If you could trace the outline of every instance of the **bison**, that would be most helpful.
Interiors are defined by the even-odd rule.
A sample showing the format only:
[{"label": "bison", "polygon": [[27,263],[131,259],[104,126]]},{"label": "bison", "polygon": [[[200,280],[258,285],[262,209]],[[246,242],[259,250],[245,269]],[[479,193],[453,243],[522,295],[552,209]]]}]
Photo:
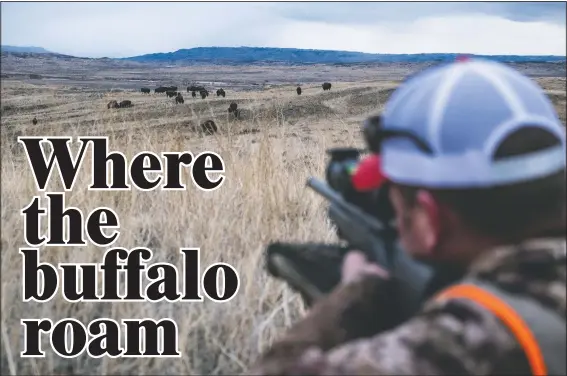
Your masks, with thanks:
[{"label": "bison", "polygon": [[187,92],[193,92],[191,91],[199,92],[203,90],[205,90],[206,89],[202,86],[201,86],[192,85],[187,87]]},{"label": "bison", "polygon": [[129,100],[124,100],[119,103],[119,108],[125,108],[132,107],[132,102]]},{"label": "bison", "polygon": [[237,111],[238,106],[237,103],[233,102],[229,105],[228,112],[228,113],[232,113]]},{"label": "bison", "polygon": [[302,91],[301,87],[297,87],[296,90],[297,94],[300,95],[301,95]]},{"label": "bison", "polygon": [[214,121],[212,120],[208,120],[201,124],[201,128],[203,131],[203,132],[212,134],[218,131],[218,129]]},{"label": "bison", "polygon": [[148,88],[141,88],[140,91],[144,94],[150,94],[151,90]]},{"label": "bison", "polygon": [[164,93],[166,92],[168,88],[162,86],[157,88],[153,91],[156,93]]},{"label": "bison", "polygon": [[196,92],[194,91],[192,91],[191,94],[194,99],[196,96]]},{"label": "bison", "polygon": [[178,93],[175,99],[177,105],[178,104],[182,104],[184,103],[184,99],[181,93]]},{"label": "bison", "polygon": [[32,121],[33,125],[37,125],[38,121],[36,117],[34,117]]},{"label": "bison", "polygon": [[119,108],[120,106],[116,100],[114,100],[110,101],[107,105],[107,107],[108,109],[113,108]]},{"label": "bison", "polygon": [[223,88],[220,89],[216,91],[217,96],[222,96],[224,98],[226,94]]},{"label": "bison", "polygon": [[177,96],[178,93],[174,91],[167,91],[166,94],[168,98],[171,98]]},{"label": "bison", "polygon": [[205,91],[207,90],[201,90],[200,93],[202,99],[205,99],[208,95],[209,94]]},{"label": "bison", "polygon": [[326,82],[322,84],[322,87],[324,91],[329,90],[330,90],[332,85],[330,84],[332,83]]}]

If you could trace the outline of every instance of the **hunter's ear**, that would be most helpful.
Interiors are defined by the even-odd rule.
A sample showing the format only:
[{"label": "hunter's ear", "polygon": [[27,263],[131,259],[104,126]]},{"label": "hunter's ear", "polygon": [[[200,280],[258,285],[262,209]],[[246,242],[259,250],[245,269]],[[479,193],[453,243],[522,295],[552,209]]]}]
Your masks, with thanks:
[{"label": "hunter's ear", "polygon": [[415,230],[420,239],[421,246],[428,252],[432,252],[436,248],[441,232],[440,209],[439,205],[431,193],[424,190],[418,190],[416,200],[416,205],[419,209],[417,214]]}]

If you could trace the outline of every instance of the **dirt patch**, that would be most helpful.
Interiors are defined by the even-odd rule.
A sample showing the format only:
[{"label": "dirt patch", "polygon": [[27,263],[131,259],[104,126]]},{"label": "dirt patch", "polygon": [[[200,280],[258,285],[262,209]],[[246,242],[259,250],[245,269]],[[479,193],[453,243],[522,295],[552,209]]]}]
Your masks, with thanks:
[{"label": "dirt patch", "polygon": [[273,103],[266,105],[260,106],[257,111],[257,118],[262,119],[279,119],[288,121],[293,120],[297,120],[303,118],[316,116],[319,117],[325,117],[336,112],[332,108],[318,101],[310,101],[305,103],[288,103],[284,104],[278,103]]},{"label": "dirt patch", "polygon": [[334,113],[333,109],[327,106],[322,103],[308,103],[304,105],[290,105],[283,108],[281,112],[283,116],[287,119],[295,119],[312,116],[325,116]]},{"label": "dirt patch", "polygon": [[348,113],[352,115],[353,114],[380,109],[383,107],[395,89],[392,88],[384,90],[353,94],[348,100]]},{"label": "dirt patch", "polygon": [[47,109],[55,106],[52,104],[25,104],[17,106],[15,105],[8,104],[1,107],[1,116],[10,116],[19,112],[30,112],[42,110]]}]

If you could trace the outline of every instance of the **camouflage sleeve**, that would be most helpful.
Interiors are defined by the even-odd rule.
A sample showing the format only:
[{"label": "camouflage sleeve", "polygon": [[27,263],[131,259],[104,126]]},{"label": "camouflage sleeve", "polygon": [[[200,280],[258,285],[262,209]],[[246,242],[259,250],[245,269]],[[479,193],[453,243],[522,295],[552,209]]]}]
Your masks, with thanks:
[{"label": "camouflage sleeve", "polygon": [[259,363],[265,370],[272,363],[276,370],[280,364],[289,362],[299,356],[311,347],[316,347],[325,351],[342,344],[364,336],[369,333],[376,333],[380,330],[378,323],[385,320],[385,315],[381,315],[380,308],[376,303],[381,297],[378,292],[384,290],[380,285],[384,282],[378,278],[366,278],[361,281],[347,285],[342,285],[338,287],[330,294],[316,303],[311,309],[307,316],[295,324],[262,355]]},{"label": "camouflage sleeve", "polygon": [[316,354],[305,351],[289,363],[283,362],[277,366],[277,374],[348,375],[356,374],[361,375],[421,375],[425,374],[446,375],[472,375],[493,374],[501,372],[529,375],[530,371],[525,360],[523,353],[511,333],[490,313],[470,302],[453,300],[445,302],[431,302],[421,314],[395,329],[368,339],[359,339],[339,346],[329,351]]},{"label": "camouflage sleeve", "polygon": [[[372,288],[364,289],[359,285],[340,287],[324,300],[281,341],[275,343],[274,352],[269,351],[254,370],[254,374],[277,375],[392,375],[421,375],[425,374],[446,375],[532,374],[522,349],[509,329],[491,312],[471,301],[462,299],[429,301],[417,316],[392,330],[370,337],[369,326],[384,317],[387,307],[375,301],[367,303],[374,298]],[[472,276],[495,284],[506,290],[518,294],[527,294],[546,306],[556,310],[559,315],[565,316],[565,237],[556,240],[532,241],[519,247],[505,247],[491,252],[490,256],[476,263],[470,270]],[[367,334],[355,336],[347,334],[358,326],[365,326],[356,332]],[[353,329],[346,326],[348,322],[353,323]],[[365,309],[359,305],[372,304]],[[336,336],[328,337],[335,330]]]}]

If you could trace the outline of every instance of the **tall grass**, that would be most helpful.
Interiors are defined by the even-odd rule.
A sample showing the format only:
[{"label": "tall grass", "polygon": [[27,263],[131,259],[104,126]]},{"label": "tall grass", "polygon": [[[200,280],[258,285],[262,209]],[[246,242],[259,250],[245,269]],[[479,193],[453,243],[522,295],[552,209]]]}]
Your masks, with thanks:
[{"label": "tall grass", "polygon": [[[385,98],[376,84],[363,83],[354,88],[334,86],[332,94],[306,91],[298,98],[292,88],[261,100],[263,93],[247,93],[241,98],[207,100],[209,104],[186,98],[186,106],[176,106],[161,98],[129,93],[122,94],[134,99],[134,109],[106,110],[109,99],[119,99],[116,94],[69,93],[60,89],[2,83],[2,214],[1,250],[2,254],[2,330],[1,345],[2,374],[90,374],[243,374],[256,356],[303,313],[301,301],[283,283],[268,277],[264,269],[263,250],[268,242],[278,239],[290,241],[333,241],[334,233],[325,219],[325,202],[305,187],[304,182],[309,175],[323,176],[326,159],[325,148],[346,145],[362,146],[357,120],[383,105]],[[24,245],[22,210],[36,194],[46,203],[45,195],[37,192],[22,146],[15,141],[18,135],[68,136],[105,135],[109,137],[109,150],[122,152],[130,159],[138,152],[190,151],[195,155],[203,151],[215,151],[226,163],[226,179],[222,187],[212,192],[204,192],[193,186],[188,169],[183,169],[182,180],[188,186],[185,191],[149,191],[95,192],[86,190],[90,180],[90,152],[86,156],[73,191],[66,193],[66,205],[78,207],[85,213],[99,206],[109,206],[120,218],[121,234],[114,246],[127,248],[148,247],[155,253],[151,262],[169,262],[181,267],[180,247],[197,247],[201,248],[201,273],[210,264],[221,261],[231,264],[239,272],[241,284],[237,297],[222,305],[206,300],[201,303],[143,303],[129,302],[107,303],[68,303],[58,293],[51,301],[41,304],[22,302],[22,259],[17,250]],[[22,358],[18,355],[24,348],[22,318],[48,318],[54,321],[71,316],[86,324],[95,319],[170,318],[178,322],[181,359],[138,358],[92,359],[85,354],[73,359],[60,358],[50,349],[48,336],[43,335],[42,344],[46,358]],[[51,264],[101,262],[105,249],[90,245],[84,248],[42,247],[41,260]],[[226,108],[232,100],[238,101],[240,108],[252,109],[246,121],[227,122]],[[212,117],[222,131],[209,137],[193,131],[194,126]],[[63,191],[56,172],[48,185],[49,190]],[[36,115],[39,125],[32,128],[31,120]],[[78,143],[71,148],[76,152]]]}]

